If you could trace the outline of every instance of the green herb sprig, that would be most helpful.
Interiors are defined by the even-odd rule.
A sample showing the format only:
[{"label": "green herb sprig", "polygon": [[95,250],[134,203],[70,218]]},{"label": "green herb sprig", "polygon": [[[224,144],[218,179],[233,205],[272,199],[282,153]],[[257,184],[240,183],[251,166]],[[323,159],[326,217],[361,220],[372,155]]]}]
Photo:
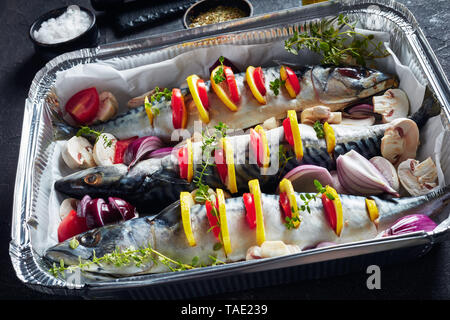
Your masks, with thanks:
[{"label": "green herb sprig", "polygon": [[164,97],[166,101],[170,101],[172,96],[172,92],[167,88],[164,88],[162,92],[159,87],[155,87],[154,90],[155,92],[151,95],[150,100],[150,101],[152,104],[158,101],[159,101]]},{"label": "green herb sprig", "polygon": [[[314,182],[317,192],[316,194],[311,194],[307,193],[303,194],[300,194],[300,198],[303,202],[304,203],[300,205],[299,210],[302,211],[306,211],[311,214],[310,202],[314,200],[315,202],[319,196],[323,194],[325,194],[327,198],[331,200],[335,200],[334,196],[328,192],[326,190],[319,181],[315,179]],[[285,225],[287,229],[291,229],[295,227],[294,223],[296,222],[300,222],[300,221],[299,217],[285,217]]]},{"label": "green herb sprig", "polygon": [[224,72],[224,67],[223,63],[224,61],[224,57],[222,56],[220,56],[218,60],[219,60],[220,65],[219,69],[216,72],[213,77],[214,82],[217,84],[218,84],[226,80]]},{"label": "green herb sprig", "polygon": [[271,81],[269,86],[270,88],[273,92],[275,96],[279,96],[278,95],[280,91],[282,86],[284,86],[286,81],[284,80],[279,79],[281,78],[276,78],[275,80]]},{"label": "green herb sprig", "polygon": [[77,131],[76,135],[77,137],[84,136],[95,136],[95,142],[96,144],[101,135],[102,139],[103,137],[105,147],[111,147],[113,142],[113,139],[108,139],[106,135],[103,135],[103,129],[100,131],[96,131],[92,129],[91,129],[87,126],[83,126]]},{"label": "green herb sprig", "polygon": [[316,121],[313,126],[314,131],[315,130],[317,138],[320,139],[324,138],[325,136],[323,124],[319,121]]},{"label": "green herb sprig", "polygon": [[[92,259],[83,263],[79,257],[79,264],[75,265],[65,266],[63,259],[58,266],[55,262],[50,270],[48,271],[56,277],[61,274],[63,277],[65,272],[73,272],[77,270],[85,270],[93,265],[98,265],[101,263],[111,264],[117,267],[122,267],[127,266],[133,263],[138,267],[151,259],[156,264],[161,263],[167,266],[169,270],[173,272],[192,269],[207,266],[198,264],[199,260],[198,256],[193,257],[191,264],[188,264],[177,261],[155,250],[149,246],[138,249],[131,249],[129,248],[122,251],[118,249],[99,258],[96,255],[94,250]],[[211,265],[224,264],[224,262],[213,256],[208,256],[212,261]]]},{"label": "green herb sprig", "polygon": [[[331,19],[325,19],[318,23],[314,23],[310,24],[309,32],[300,33],[296,31],[292,37],[285,41],[285,49],[289,52],[297,55],[301,49],[306,48],[322,55],[321,63],[338,65],[343,64],[354,64],[353,61],[360,65],[365,66],[368,60],[385,57],[390,54],[383,47],[383,42],[374,42],[374,35],[365,35],[355,30],[356,22],[351,24],[348,17],[341,14]],[[334,25],[337,20],[337,26]]]}]

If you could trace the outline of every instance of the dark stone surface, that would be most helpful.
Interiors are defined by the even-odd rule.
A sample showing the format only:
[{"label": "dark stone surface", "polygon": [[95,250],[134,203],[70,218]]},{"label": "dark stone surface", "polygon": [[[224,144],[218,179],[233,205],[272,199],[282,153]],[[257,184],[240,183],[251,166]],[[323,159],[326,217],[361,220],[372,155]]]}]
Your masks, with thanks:
[{"label": "dark stone surface", "polygon": [[[15,179],[22,124],[24,103],[32,80],[35,74],[43,65],[35,55],[32,44],[28,37],[28,28],[35,18],[49,10],[69,4],[77,3],[91,8],[89,0],[77,1],[55,0],[37,1],[15,0],[2,0],[0,4],[0,41],[1,45],[0,56],[0,147],[3,167],[0,171],[0,201],[2,209],[0,213],[0,251],[1,255],[0,280],[0,299],[45,299],[54,300],[68,298],[42,294],[28,288],[18,280],[12,267],[8,252],[11,230],[11,217]],[[367,290],[366,285],[367,273],[358,273],[337,277],[264,288],[209,297],[213,299],[237,299],[241,300],[264,299],[450,299],[450,241],[435,246],[432,251],[422,258],[406,263],[383,267],[381,272],[382,286],[381,290]],[[450,69],[449,46],[449,36],[450,2],[446,0],[399,0],[412,11],[422,28],[448,77]],[[99,15],[99,23],[101,32],[100,43],[104,43],[147,35],[162,33],[184,28],[180,19],[166,22],[159,26],[122,37],[114,33],[106,16]],[[293,7],[299,4],[299,1],[257,0],[252,1],[256,14]]]}]

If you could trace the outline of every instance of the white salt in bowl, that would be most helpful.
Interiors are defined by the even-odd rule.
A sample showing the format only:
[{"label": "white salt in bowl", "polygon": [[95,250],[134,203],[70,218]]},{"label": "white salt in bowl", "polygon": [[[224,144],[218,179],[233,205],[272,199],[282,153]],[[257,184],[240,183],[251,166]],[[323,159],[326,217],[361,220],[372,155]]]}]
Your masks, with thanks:
[{"label": "white salt in bowl", "polygon": [[34,21],[29,30],[29,36],[34,45],[36,52],[43,58],[47,60],[63,53],[89,47],[96,47],[99,35],[95,13],[86,8],[78,6],[79,11],[68,10],[69,6],[65,7],[59,8],[46,13]]}]

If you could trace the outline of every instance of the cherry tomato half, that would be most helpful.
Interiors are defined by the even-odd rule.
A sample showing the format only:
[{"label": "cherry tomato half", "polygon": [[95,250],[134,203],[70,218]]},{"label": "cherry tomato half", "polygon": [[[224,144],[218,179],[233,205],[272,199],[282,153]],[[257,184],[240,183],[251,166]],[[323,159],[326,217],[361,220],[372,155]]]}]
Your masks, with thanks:
[{"label": "cherry tomato half", "polygon": [[293,136],[292,131],[290,120],[291,119],[287,118],[283,120],[283,125],[285,138],[290,145],[293,146],[294,146],[294,140]]},{"label": "cherry tomato half", "polygon": [[99,95],[95,87],[92,87],[78,92],[69,99],[65,106],[66,112],[79,124],[85,125],[90,123],[96,116],[98,112],[99,108]]},{"label": "cherry tomato half", "polygon": [[256,67],[253,73],[254,82],[258,90],[261,94],[262,96],[266,95],[265,79],[264,74],[261,67]]},{"label": "cherry tomato half", "polygon": [[249,193],[244,193],[243,195],[243,199],[246,210],[246,220],[248,224],[251,229],[256,228],[256,212],[253,194]]},{"label": "cherry tomato half", "polygon": [[279,202],[282,209],[285,217],[291,217],[292,215],[289,198],[286,192],[281,192],[279,198]]},{"label": "cherry tomato half", "polygon": [[336,208],[332,200],[329,199],[326,195],[326,193],[322,193],[322,202],[324,209],[326,217],[330,225],[333,230],[336,230],[337,220]]},{"label": "cherry tomato half", "polygon": [[197,82],[197,88],[199,96],[204,108],[207,110],[209,110],[209,103],[206,86],[204,80],[200,79],[198,79]]},{"label": "cherry tomato half", "polygon": [[58,227],[57,234],[58,232],[58,242],[62,242],[74,236],[82,233],[88,230],[85,217],[78,217],[76,210],[71,210],[67,216],[62,220]]},{"label": "cherry tomato half", "polygon": [[220,229],[218,221],[218,207],[214,205],[215,212],[213,212],[213,205],[210,201],[206,201],[205,204],[206,212],[209,223],[213,233],[218,240],[220,240],[219,237],[220,233]]},{"label": "cherry tomato half", "polygon": [[214,154],[215,158],[215,163],[220,177],[223,184],[226,184],[226,180],[228,175],[228,168],[226,163],[226,159],[224,150],[219,148],[220,149],[216,149]]},{"label": "cherry tomato half", "polygon": [[138,138],[138,136],[136,136],[131,138],[117,141],[115,148],[114,160],[113,164],[123,163],[124,159],[124,155],[126,150],[131,142],[132,142]]},{"label": "cherry tomato half", "polygon": [[173,127],[176,129],[181,129],[186,127],[187,119],[187,113],[184,101],[184,98],[182,94],[180,89],[176,88],[175,87],[172,91],[171,105],[172,107],[172,115]]},{"label": "cherry tomato half", "polygon": [[234,74],[231,68],[226,66],[224,66],[224,72],[228,87],[230,95],[231,100],[235,103],[238,104],[240,100],[239,92],[237,86],[237,85]]},{"label": "cherry tomato half", "polygon": [[178,158],[179,170],[180,178],[185,179],[187,179],[188,175],[188,152],[187,147],[183,147],[178,150]]}]

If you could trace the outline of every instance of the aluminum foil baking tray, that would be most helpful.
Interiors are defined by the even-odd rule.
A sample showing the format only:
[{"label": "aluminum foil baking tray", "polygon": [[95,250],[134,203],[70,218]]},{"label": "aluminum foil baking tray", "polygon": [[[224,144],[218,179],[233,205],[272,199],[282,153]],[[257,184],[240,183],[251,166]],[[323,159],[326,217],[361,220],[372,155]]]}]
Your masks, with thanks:
[{"label": "aluminum foil baking tray", "polygon": [[[46,210],[48,196],[39,187],[46,182],[43,175],[52,151],[49,147],[53,137],[50,112],[56,73],[79,64],[103,61],[124,69],[164,60],[200,47],[211,47],[221,44],[260,44],[289,37],[301,26],[310,21],[343,13],[360,22],[363,28],[388,32],[392,48],[402,63],[410,67],[416,78],[431,90],[442,107],[440,121],[448,139],[450,112],[450,88],[449,83],[428,42],[412,14],[402,5],[394,1],[383,0],[361,1],[343,1],[323,3],[280,11],[241,20],[133,40],[102,45],[61,55],[50,61],[34,78],[25,105],[20,151],[15,186],[10,249],[10,256],[18,278],[31,288],[45,293],[91,297],[172,298],[181,298],[213,294],[335,275],[355,271],[369,264],[385,264],[420,257],[430,250],[435,243],[448,239],[450,232],[450,218],[447,210],[438,227],[432,232],[420,232],[389,238],[365,241],[335,247],[312,250],[293,255],[258,261],[249,261],[166,274],[135,276],[111,280],[104,280],[87,284],[72,283],[67,280],[53,277],[48,271],[48,267],[33,248],[35,243],[30,230],[37,227],[33,218],[39,210]],[[449,159],[450,146],[447,142],[440,151],[440,159]],[[445,160],[441,168],[447,176],[450,166]]]}]

